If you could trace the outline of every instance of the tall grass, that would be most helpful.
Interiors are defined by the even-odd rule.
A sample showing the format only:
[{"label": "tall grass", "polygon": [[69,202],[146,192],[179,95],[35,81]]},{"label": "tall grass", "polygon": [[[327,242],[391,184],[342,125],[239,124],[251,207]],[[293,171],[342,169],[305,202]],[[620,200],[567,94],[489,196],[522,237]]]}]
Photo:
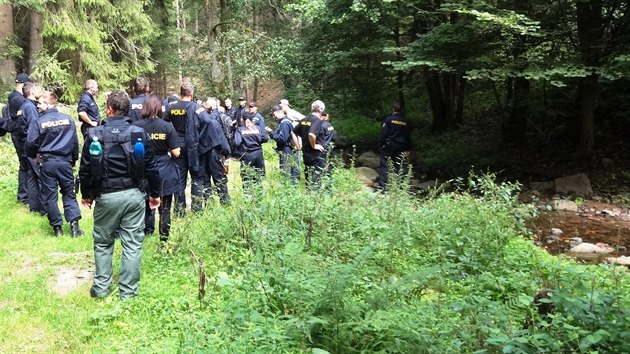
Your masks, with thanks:
[{"label": "tall grass", "polygon": [[[240,183],[231,175],[232,203],[229,207],[211,201],[203,212],[174,220],[169,248],[160,251],[156,238],[145,239],[139,297],[122,303],[114,293],[101,302],[88,297],[88,282],[64,297],[53,294],[50,285],[57,271],[72,267],[91,270],[91,239],[52,238],[46,220],[25,213],[14,201],[15,177],[9,173],[0,178],[0,209],[5,217],[0,220],[0,253],[0,352],[201,352],[224,353],[447,353],[628,352],[628,294],[629,277],[617,268],[605,266],[580,266],[569,260],[553,257],[532,245],[521,221],[533,211],[515,202],[516,185],[495,183],[491,175],[463,179],[458,191],[420,199],[407,193],[404,184],[395,185],[388,194],[375,194],[362,188],[351,170],[335,169],[331,190],[310,192],[289,185],[270,161],[265,183],[246,194],[234,187]],[[556,311],[547,319],[536,314],[530,297],[543,286],[553,289]],[[13,164],[5,141],[0,141],[0,157]],[[90,212],[83,210],[86,230],[91,224]],[[523,330],[524,319],[529,316],[535,324]],[[61,252],[71,255],[61,260],[52,255]]]}]

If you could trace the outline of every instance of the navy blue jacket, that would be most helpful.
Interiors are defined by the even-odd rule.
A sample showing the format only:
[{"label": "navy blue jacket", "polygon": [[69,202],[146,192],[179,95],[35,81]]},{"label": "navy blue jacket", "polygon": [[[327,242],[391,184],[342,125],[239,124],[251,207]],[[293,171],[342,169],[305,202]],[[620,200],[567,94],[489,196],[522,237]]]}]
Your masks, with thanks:
[{"label": "navy blue jacket", "polygon": [[335,130],[333,126],[327,121],[322,121],[322,127],[324,131],[324,145],[323,145],[326,151],[328,151],[335,135]]},{"label": "navy blue jacket", "polygon": [[291,140],[292,142],[291,134],[293,127],[291,120],[284,116],[281,120],[276,130],[270,133],[270,137],[276,142],[276,151],[288,154],[292,152]]},{"label": "navy blue jacket", "polygon": [[27,98],[20,108],[17,113],[17,117],[14,123],[12,134],[20,141],[26,141],[26,139],[29,127],[33,121],[34,121],[39,117],[39,113],[36,102]]},{"label": "navy blue jacket", "polygon": [[219,149],[221,155],[228,157],[231,152],[230,148],[220,123],[218,120],[211,118],[207,115],[201,117],[201,130],[199,135],[200,141],[199,153],[204,154],[209,151],[216,148]]},{"label": "navy blue jacket", "polygon": [[58,111],[57,108],[49,108],[47,111],[29,126],[26,144],[26,149],[28,157],[35,157],[37,153],[53,155],[68,158],[72,163],[78,159],[79,147],[76,127],[75,122],[71,117]]},{"label": "navy blue jacket", "polygon": [[180,138],[182,145],[182,150],[185,150],[188,158],[188,166],[191,170],[198,171],[200,167],[199,162],[199,149],[200,125],[202,120],[209,120],[206,110],[195,102],[189,101],[177,101],[168,106],[165,111],[163,119],[168,122],[172,123]]},{"label": "navy blue jacket", "polygon": [[240,147],[244,154],[252,153],[259,151],[262,153],[262,144],[268,141],[268,136],[260,132],[258,128],[252,130],[248,130],[245,126],[240,126],[237,130],[235,134],[235,141],[234,139],[235,146]]},{"label": "navy blue jacket", "polygon": [[13,119],[17,119],[17,114],[21,107],[23,103],[28,100],[23,96],[23,94],[19,92],[14,90],[8,96],[8,100],[10,117]]},{"label": "navy blue jacket", "polygon": [[385,118],[381,131],[380,142],[382,147],[389,152],[396,152],[411,151],[411,141],[410,134],[411,130],[407,119],[396,113]]},{"label": "navy blue jacket", "polygon": [[143,105],[144,102],[146,98],[146,95],[142,94],[135,97],[134,99],[130,100],[130,106],[128,114],[128,116],[131,120],[133,122],[137,121],[141,119],[141,112]]},{"label": "navy blue jacket", "polygon": [[91,121],[100,122],[101,118],[100,117],[99,108],[95,101],[93,97],[89,92],[85,91],[82,95],[79,101],[77,109],[77,113],[84,112],[87,114]]}]

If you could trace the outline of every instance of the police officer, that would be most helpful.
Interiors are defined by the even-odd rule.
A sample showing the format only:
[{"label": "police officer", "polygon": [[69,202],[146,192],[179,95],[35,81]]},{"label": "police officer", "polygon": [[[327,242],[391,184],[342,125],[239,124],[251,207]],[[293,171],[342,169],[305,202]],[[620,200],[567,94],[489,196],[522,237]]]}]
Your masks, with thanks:
[{"label": "police officer", "polygon": [[178,166],[180,181],[180,190],[174,194],[175,204],[175,212],[180,215],[185,211],[186,207],[185,190],[189,172],[192,180],[191,192],[192,198],[192,203],[191,207],[193,211],[201,210],[206,191],[207,183],[202,164],[200,164],[199,143],[199,134],[200,122],[209,118],[204,107],[192,101],[194,94],[194,86],[189,82],[184,82],[180,88],[180,96],[179,100],[169,105],[164,113],[164,120],[172,123],[179,136],[181,144],[181,150],[180,157],[175,160]]},{"label": "police officer", "polygon": [[235,117],[236,122],[238,126],[242,126],[244,123],[243,119],[247,114],[247,103],[244,97],[242,96],[238,97],[239,106],[236,110]]},{"label": "police officer", "polygon": [[226,171],[230,161],[229,158],[231,151],[223,129],[219,110],[218,109],[218,101],[214,98],[209,98],[206,102],[207,108],[211,113],[207,120],[203,119],[201,123],[200,142],[200,152],[204,166],[205,175],[208,176],[208,188],[211,181],[219,196],[221,204],[229,204],[230,200],[227,185],[227,180]]},{"label": "police officer", "polygon": [[253,123],[257,126],[259,131],[264,135],[268,135],[265,129],[265,121],[264,117],[258,112],[257,102],[251,102],[248,104],[249,110],[249,116],[252,122]]},{"label": "police officer", "polygon": [[392,108],[393,112],[390,116],[386,117],[382,126],[380,138],[381,150],[378,188],[383,190],[387,188],[388,180],[388,166],[391,160],[395,173],[400,174],[404,172],[402,169],[404,156],[410,152],[411,148],[411,141],[410,134],[411,130],[407,119],[401,115],[401,108],[399,103],[395,103]]},{"label": "police officer", "polygon": [[324,173],[326,177],[326,188],[330,188],[332,181],[332,153],[334,146],[333,140],[336,133],[334,127],[330,123],[330,117],[327,111],[323,111],[321,114],[322,123],[322,127],[324,131],[324,151],[326,158],[326,165]]},{"label": "police officer", "polygon": [[[24,150],[24,144],[19,133],[13,134],[12,132],[12,141],[19,161],[18,182],[17,201],[26,204],[28,199],[27,188],[27,182],[29,171],[29,163]],[[26,82],[31,82],[31,80],[24,72],[16,75],[15,81],[16,85],[15,90],[10,93],[8,97],[8,107],[10,119],[8,126],[9,130],[13,131],[19,110],[23,103],[27,100],[24,96],[22,91],[23,87]]]},{"label": "police officer", "polygon": [[[39,95],[39,87],[34,83],[28,82],[23,85],[23,92],[26,100],[19,109],[13,132],[13,136],[17,138],[21,144],[25,144],[29,127],[32,124],[39,118],[39,112],[37,108],[37,99]],[[37,212],[42,215],[46,215],[46,209],[42,199],[41,188],[41,159],[38,157],[28,157],[24,149],[24,155],[28,161],[28,167],[27,189],[29,210],[32,212]]]},{"label": "police officer", "polygon": [[294,153],[292,143],[293,125],[290,119],[285,114],[282,107],[278,105],[272,106],[272,114],[275,119],[279,121],[279,125],[275,131],[268,127],[265,128],[269,135],[276,143],[276,150],[279,155],[279,166],[280,168],[286,176],[290,176],[291,185],[297,185],[299,181],[300,175],[299,167],[295,164]]},{"label": "police officer", "polygon": [[302,144],[303,160],[305,167],[304,173],[307,187],[309,189],[319,188],[322,175],[325,168],[324,130],[322,127],[321,113],[326,109],[323,101],[317,100],[311,104],[311,114],[300,121],[300,122],[294,129],[294,133],[302,139]]},{"label": "police officer", "polygon": [[134,80],[133,89],[136,97],[132,99],[130,103],[129,117],[133,122],[137,121],[141,119],[141,111],[147,94],[150,89],[150,83],[148,78],[144,77],[139,77]]},{"label": "police officer", "polygon": [[[160,179],[153,149],[143,128],[132,126],[128,117],[129,103],[128,95],[123,91],[113,91],[108,98],[106,111],[108,118],[102,126],[91,128],[88,132],[88,138],[82,152],[80,169],[82,204],[90,209],[95,200],[93,237],[96,269],[90,293],[92,297],[104,297],[108,294],[113,277],[112,263],[115,235],[119,235],[122,246],[122,255],[118,281],[120,297],[124,299],[137,296],[142,246],[144,238],[145,193],[139,189],[139,174],[143,174],[148,183],[149,197],[149,206],[154,209],[160,206]],[[140,138],[144,145],[143,164],[133,166],[129,150],[132,142]],[[101,146],[92,140],[95,136],[101,142]],[[90,145],[94,145],[90,154]]]},{"label": "police officer", "polygon": [[55,237],[63,234],[62,227],[63,221],[58,205],[58,185],[61,191],[66,221],[70,223],[73,237],[81,237],[84,233],[80,230],[78,222],[81,216],[75,192],[75,187],[73,175],[73,167],[78,159],[78,138],[74,120],[69,116],[58,111],[56,107],[57,97],[54,92],[45,92],[39,99],[39,110],[45,113],[35,121],[30,124],[26,142],[26,149],[29,157],[34,157],[37,153],[41,154],[42,162],[41,172],[42,194],[49,222],[52,227]]},{"label": "police officer", "polygon": [[244,187],[261,182],[261,177],[265,175],[265,167],[263,155],[262,144],[268,141],[268,136],[260,131],[257,125],[254,124],[251,119],[247,118],[244,121],[244,125],[238,128],[235,134],[235,146],[241,149],[242,153],[240,159],[242,163],[241,175]]},{"label": "police officer", "polygon": [[99,126],[101,119],[98,106],[95,101],[94,97],[98,91],[98,83],[92,79],[88,79],[85,84],[85,90],[80,99],[78,105],[77,110],[80,122],[82,122],[81,131],[84,139],[89,128]]},{"label": "police officer", "polygon": [[[149,142],[155,152],[157,165],[160,177],[160,194],[162,202],[158,209],[160,218],[159,223],[159,233],[161,241],[166,242],[170,234],[171,220],[171,211],[173,194],[179,191],[180,185],[178,170],[175,161],[180,155],[181,145],[179,137],[172,124],[160,118],[161,113],[161,103],[157,96],[153,95],[148,95],[143,103],[141,114],[142,120],[132,123],[144,129],[151,140]],[[147,205],[145,217],[145,235],[153,233],[155,226],[155,218],[154,210]]]},{"label": "police officer", "polygon": [[226,114],[230,117],[232,121],[236,121],[236,109],[234,109],[233,104],[231,98],[228,97],[224,99],[224,103],[225,113]]}]

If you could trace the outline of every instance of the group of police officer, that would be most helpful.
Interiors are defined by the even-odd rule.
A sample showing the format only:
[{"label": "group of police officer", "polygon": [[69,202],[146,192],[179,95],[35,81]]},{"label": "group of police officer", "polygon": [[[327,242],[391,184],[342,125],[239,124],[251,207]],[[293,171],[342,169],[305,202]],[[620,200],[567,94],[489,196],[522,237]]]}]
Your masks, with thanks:
[{"label": "group of police officer", "polygon": [[[285,98],[272,107],[272,116],[277,122],[276,130],[266,126],[264,116],[259,113],[256,102],[247,102],[243,96],[238,98],[238,106],[233,108],[231,98],[225,98],[223,106],[217,98],[209,98],[204,102],[194,101],[194,86],[189,82],[182,83],[178,97],[174,95],[162,101],[161,117],[154,117],[167,124],[144,124],[141,113],[144,103],[152,93],[148,78],[138,77],[133,83],[134,98],[130,99],[126,116],[131,122],[148,130],[151,144],[160,151],[162,183],[167,188],[159,193],[164,196],[173,196],[176,215],[182,215],[186,207],[185,190],[189,176],[191,180],[192,211],[201,210],[214,189],[223,205],[231,203],[226,179],[231,156],[238,158],[243,164],[242,174],[244,187],[258,183],[266,171],[261,146],[270,139],[276,142],[280,169],[295,186],[300,179],[300,161],[305,165],[304,172],[307,188],[319,188],[323,175],[330,174],[329,156],[335,131],[329,121],[324,102],[317,100],[312,103],[310,115],[305,116],[293,109]],[[24,73],[16,75],[16,88],[8,97],[12,138],[19,160],[17,200],[28,205],[31,211],[47,215],[56,237],[63,234],[61,216],[57,206],[57,185],[61,189],[66,220],[70,223],[73,236],[82,236],[77,222],[81,217],[77,206],[72,169],[78,158],[78,143],[74,120],[56,110],[56,95],[52,92],[38,94],[38,86]],[[386,118],[381,131],[382,148],[379,187],[386,188],[388,178],[387,165],[390,160],[399,169],[404,151],[410,151],[410,138],[406,119],[400,115],[400,106],[395,103],[392,115]],[[103,122],[95,96],[98,91],[98,83],[91,79],[86,81],[77,109],[84,141],[90,128],[99,126]],[[165,241],[170,228],[170,198],[159,214],[167,223],[160,223],[160,234]],[[154,233],[155,218],[153,210],[147,208],[144,233]]]},{"label": "group of police officer", "polygon": [[58,190],[61,191],[66,221],[70,223],[73,237],[78,237],[84,235],[78,224],[81,216],[76,196],[73,174],[73,167],[76,163],[79,154],[78,150],[79,146],[74,119],[56,110],[57,98],[54,92],[43,92],[24,72],[16,75],[16,88],[8,97],[8,122],[7,130],[11,132],[11,136],[19,161],[17,201],[28,205],[30,211],[39,213],[47,216],[55,236],[61,236],[63,220],[58,205]]}]

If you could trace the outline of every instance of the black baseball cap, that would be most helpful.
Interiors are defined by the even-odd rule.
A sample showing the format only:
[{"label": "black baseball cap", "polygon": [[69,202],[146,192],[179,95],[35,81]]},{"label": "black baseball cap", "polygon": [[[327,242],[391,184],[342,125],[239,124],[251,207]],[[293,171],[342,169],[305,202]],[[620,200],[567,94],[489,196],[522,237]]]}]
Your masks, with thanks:
[{"label": "black baseball cap", "polygon": [[239,101],[243,101],[246,99],[242,96],[239,96],[238,99]]},{"label": "black baseball cap", "polygon": [[15,82],[18,83],[32,82],[32,81],[28,76],[26,73],[20,73],[16,75],[16,77]]},{"label": "black baseball cap", "polygon": [[274,105],[273,107],[272,105],[272,113],[276,112],[277,111],[281,111],[283,110],[282,106],[278,105]]}]

